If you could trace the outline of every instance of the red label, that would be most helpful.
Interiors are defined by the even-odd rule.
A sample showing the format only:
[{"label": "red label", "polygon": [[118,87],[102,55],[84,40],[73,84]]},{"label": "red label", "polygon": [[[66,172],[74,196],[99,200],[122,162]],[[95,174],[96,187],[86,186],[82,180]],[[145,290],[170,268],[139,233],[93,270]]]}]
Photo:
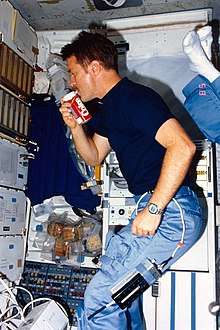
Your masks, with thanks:
[{"label": "red label", "polygon": [[79,123],[83,123],[87,121],[92,117],[91,115],[81,100],[79,96],[75,96],[72,100],[71,102],[71,106],[77,117],[77,118],[79,117],[82,119],[77,122]]}]

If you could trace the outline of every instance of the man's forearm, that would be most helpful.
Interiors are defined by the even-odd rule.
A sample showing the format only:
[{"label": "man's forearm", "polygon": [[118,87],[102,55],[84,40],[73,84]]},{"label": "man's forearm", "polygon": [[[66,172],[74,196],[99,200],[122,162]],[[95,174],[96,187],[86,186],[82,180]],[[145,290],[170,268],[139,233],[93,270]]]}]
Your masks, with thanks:
[{"label": "man's forearm", "polygon": [[161,209],[165,208],[183,182],[188,171],[193,157],[196,149],[193,143],[188,145],[180,146],[166,150],[166,152],[163,163],[159,180],[152,196],[151,201],[156,203]]},{"label": "man's forearm", "polygon": [[88,137],[83,128],[81,124],[76,127],[71,129],[71,132],[75,147],[81,158],[84,160],[87,165],[91,166],[95,166],[99,164],[99,157],[97,148],[92,139]]}]

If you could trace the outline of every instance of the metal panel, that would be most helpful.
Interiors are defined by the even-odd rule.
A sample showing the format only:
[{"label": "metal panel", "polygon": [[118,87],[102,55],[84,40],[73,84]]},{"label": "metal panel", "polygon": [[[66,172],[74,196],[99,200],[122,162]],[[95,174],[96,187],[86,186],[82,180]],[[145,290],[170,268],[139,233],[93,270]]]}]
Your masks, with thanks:
[{"label": "metal panel", "polygon": [[28,159],[30,156],[25,148],[9,141],[4,139],[0,139],[0,185],[7,187],[12,187],[18,189],[25,190],[26,188],[28,172],[28,167],[29,161]]},{"label": "metal panel", "polygon": [[6,236],[13,235],[22,235],[25,233],[26,225],[26,197],[23,191],[19,191],[7,189],[0,187],[0,236],[2,235]]},{"label": "metal panel", "polygon": [[[10,0],[11,3],[21,12],[23,16],[36,31],[51,30],[58,30],[62,27],[63,30],[72,29],[84,29],[95,22],[99,24],[104,20],[127,17],[132,17],[146,15],[151,16],[154,14],[191,10],[203,8],[212,8],[215,14],[214,18],[219,19],[219,0],[181,0],[177,1],[173,0],[142,0],[143,4],[141,6],[139,1],[135,1],[127,0],[123,7],[117,8],[110,8],[107,10],[101,10],[101,6],[98,6],[97,3],[107,4],[104,0],[98,0],[94,1],[90,0],[76,0],[78,1],[68,0],[56,1],[50,0],[46,1],[32,0]],[[134,7],[129,7],[129,3],[133,3]]]},{"label": "metal panel", "polygon": [[16,140],[23,139],[25,143],[29,133],[30,117],[30,105],[27,103],[21,100],[18,96],[2,85],[0,85],[0,132],[10,136]]},{"label": "metal panel", "polygon": [[15,237],[9,236],[0,236],[0,247],[1,245],[0,254],[0,272],[1,272],[6,275],[9,280],[11,281],[15,281],[20,279],[21,274],[23,270],[24,262],[24,257],[26,240],[24,237],[20,236]]},{"label": "metal panel", "polygon": [[172,272],[168,271],[160,280],[159,285],[159,293],[158,297],[152,296],[152,290],[148,289],[144,294],[143,308],[146,321],[147,329],[156,330],[197,330],[195,329],[204,330],[216,330],[216,320],[214,316],[210,314],[208,307],[211,302],[215,301],[215,293],[213,279],[213,274],[210,272]]},{"label": "metal panel", "polygon": [[0,45],[0,82],[8,88],[12,89],[15,93],[20,94],[26,97],[30,96],[32,94],[32,90],[34,74],[34,69],[17,54],[10,48],[6,44],[2,43]]}]

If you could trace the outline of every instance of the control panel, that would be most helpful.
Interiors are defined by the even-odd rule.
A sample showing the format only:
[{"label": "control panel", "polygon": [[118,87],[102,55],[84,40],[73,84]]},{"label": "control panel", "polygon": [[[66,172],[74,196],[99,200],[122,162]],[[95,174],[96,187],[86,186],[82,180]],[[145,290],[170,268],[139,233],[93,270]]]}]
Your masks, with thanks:
[{"label": "control panel", "polygon": [[[98,270],[97,268],[85,268],[83,267],[79,268],[62,265],[30,261],[26,261],[23,274],[20,282],[20,286],[24,287],[30,291],[34,298],[44,297],[48,297],[58,301],[64,306],[69,314],[69,317],[71,326],[77,326],[76,309],[83,301],[85,289],[92,278]],[[30,296],[24,291],[22,290],[18,292],[18,299],[20,303],[24,302],[26,303],[30,301]]]},{"label": "control panel", "polygon": [[109,220],[109,225],[127,225],[129,221],[129,219],[136,205],[133,197],[123,197],[119,199],[117,198],[113,198],[109,200],[105,200],[103,203],[103,207],[104,213],[103,213]]}]

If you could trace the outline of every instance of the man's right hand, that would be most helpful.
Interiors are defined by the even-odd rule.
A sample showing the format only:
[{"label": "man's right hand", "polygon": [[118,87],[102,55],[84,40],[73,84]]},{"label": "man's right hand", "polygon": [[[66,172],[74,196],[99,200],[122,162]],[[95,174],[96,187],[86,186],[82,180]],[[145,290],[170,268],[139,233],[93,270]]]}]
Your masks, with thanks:
[{"label": "man's right hand", "polygon": [[66,125],[67,125],[72,129],[76,128],[78,125],[78,124],[70,109],[71,104],[68,102],[64,102],[62,98],[61,101],[61,108],[60,106],[59,110],[61,113],[64,121]]}]

